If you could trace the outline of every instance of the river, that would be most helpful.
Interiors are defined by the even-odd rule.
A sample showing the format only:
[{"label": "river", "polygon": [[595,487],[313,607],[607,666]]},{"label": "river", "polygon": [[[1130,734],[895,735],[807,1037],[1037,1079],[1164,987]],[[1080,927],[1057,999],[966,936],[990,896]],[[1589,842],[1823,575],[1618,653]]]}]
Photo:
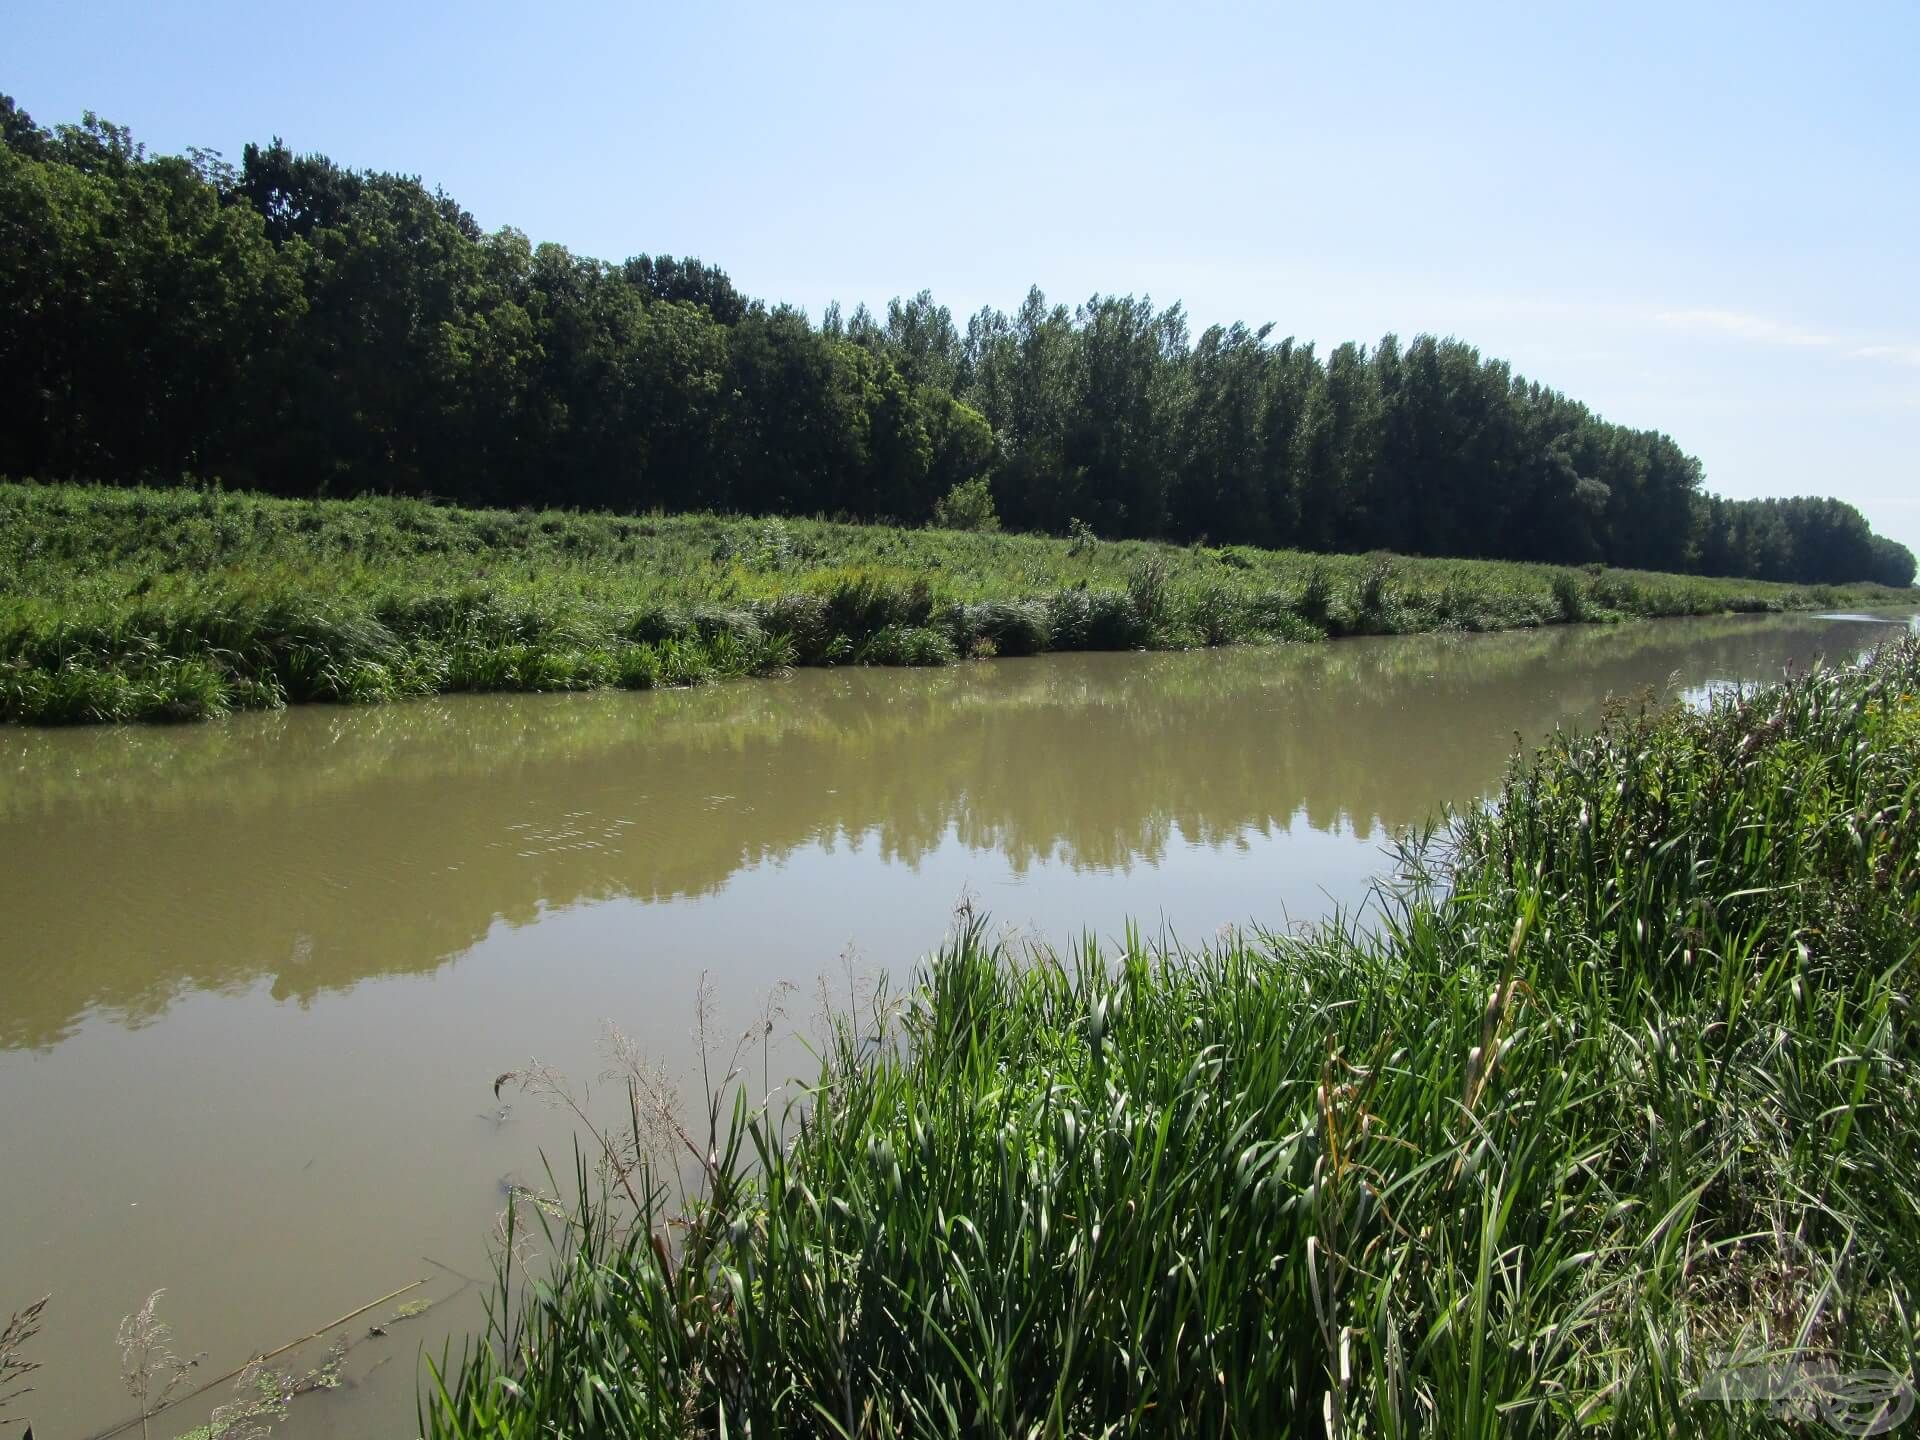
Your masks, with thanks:
[{"label": "river", "polygon": [[[280,1435],[412,1435],[418,1356],[477,1323],[490,1231],[508,1183],[542,1183],[542,1150],[566,1172],[570,1129],[563,1115],[491,1083],[532,1056],[590,1083],[608,1019],[697,1093],[696,996],[708,976],[718,1050],[788,981],[782,1034],[803,1027],[820,976],[836,995],[881,972],[899,978],[940,938],[961,895],[1024,936],[1112,935],[1132,916],[1148,934],[1206,941],[1223,925],[1311,920],[1362,902],[1396,832],[1494,789],[1516,741],[1594,719],[1609,697],[1701,693],[1862,650],[1905,620],[1750,617],[1180,654],[1076,655],[919,670],[802,671],[777,680],[645,694],[455,698],[363,710],[311,707],[184,728],[0,732],[0,1165],[7,1223],[0,1237],[0,1314],[52,1292],[27,1402],[40,1440],[89,1435],[135,1412],[119,1380],[115,1324],[157,1287],[180,1354],[206,1352],[190,1386],[419,1278],[432,1310],[396,1321],[396,1300],[353,1320],[341,1388],[301,1399]],[[792,1040],[752,1063],[794,1074],[807,1060]],[[170,1412],[153,1433],[172,1436],[205,1419],[205,1403]]]}]

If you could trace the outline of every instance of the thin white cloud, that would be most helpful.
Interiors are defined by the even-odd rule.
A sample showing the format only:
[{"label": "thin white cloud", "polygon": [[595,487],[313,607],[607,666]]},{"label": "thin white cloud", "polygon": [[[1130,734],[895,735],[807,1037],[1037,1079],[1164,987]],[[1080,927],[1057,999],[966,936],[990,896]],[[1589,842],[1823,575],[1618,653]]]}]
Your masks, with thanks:
[{"label": "thin white cloud", "polygon": [[1806,329],[1754,313],[1721,309],[1697,308],[1656,312],[1654,320],[1667,329],[1697,337],[1734,339],[1775,346],[1833,351],[1852,359],[1920,368],[1920,344],[1901,342],[1864,342]]},{"label": "thin white cloud", "polygon": [[1886,361],[1906,366],[1920,367],[1920,344],[1874,344],[1855,348],[1850,353],[1857,358]]},{"label": "thin white cloud", "polygon": [[1668,328],[1691,334],[1749,340],[1754,342],[1803,348],[1833,348],[1840,343],[1834,336],[1810,331],[1763,316],[1739,311],[1702,308],[1659,312],[1655,320]]}]

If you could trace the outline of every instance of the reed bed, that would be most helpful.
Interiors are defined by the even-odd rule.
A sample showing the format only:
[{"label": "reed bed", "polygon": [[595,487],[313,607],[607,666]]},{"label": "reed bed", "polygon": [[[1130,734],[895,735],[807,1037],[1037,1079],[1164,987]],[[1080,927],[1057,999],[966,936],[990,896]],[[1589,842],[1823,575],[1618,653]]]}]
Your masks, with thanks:
[{"label": "reed bed", "polygon": [[400,499],[291,501],[205,490],[0,484],[0,720],[31,723],[186,720],[302,702],[360,703],[455,691],[540,691],[689,684],[810,664],[940,665],[964,658],[1092,649],[1171,649],[1370,633],[1503,629],[1640,616],[1912,604],[1913,594],[1876,587],[1809,587],[1494,562],[1306,554],[700,515],[644,516],[465,510]]},{"label": "reed bed", "polygon": [[531,1262],[507,1234],[489,1332],[436,1368],[420,1421],[430,1437],[887,1435],[1719,1436],[1881,1433],[1911,1403],[1920,1258],[1920,1153],[1910,1129],[1920,1095],[1910,1016],[1920,902],[1920,642],[1904,640],[1864,663],[1717,700],[1705,712],[1621,708],[1591,734],[1561,736],[1515,765],[1497,802],[1461,814],[1416,846],[1367,925],[1333,922],[1307,934],[1229,933],[1198,949],[1013,947],[969,915],[904,994],[839,1018],[810,1084],[755,1102],[739,1078],[714,1085],[704,1128],[676,1142],[694,1159],[694,1193],[675,1199],[646,1143],[648,1096],[634,1087],[631,1136],[598,1133],[576,1160],[572,1201],[532,1207],[551,1249]]}]

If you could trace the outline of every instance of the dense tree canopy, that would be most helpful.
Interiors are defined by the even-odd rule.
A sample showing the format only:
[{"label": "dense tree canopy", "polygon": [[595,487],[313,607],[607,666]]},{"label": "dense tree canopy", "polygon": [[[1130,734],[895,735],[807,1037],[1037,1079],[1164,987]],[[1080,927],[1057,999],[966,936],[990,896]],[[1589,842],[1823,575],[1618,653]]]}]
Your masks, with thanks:
[{"label": "dense tree canopy", "polygon": [[1784,580],[1912,582],[1914,557],[1835,499],[1728,501],[1703,492],[1701,464],[1665,435],[1615,425],[1458,340],[1423,335],[1331,350],[1235,324],[1191,336],[1184,312],[1141,298],[1097,295],[1071,311],[1033,290],[1012,314],[985,308],[961,326],[929,295],[821,318],[743,297],[718,267],[660,254],[603,264],[506,229],[488,235],[452,199],[411,177],[350,171],[282,144],[248,145],[237,168],[206,152],[151,157],[125,130],[94,118],[46,130],[0,98],[0,473],[120,481],[205,477],[286,495],[390,491],[485,503],[812,513],[924,522],[957,486],[987,483],[1000,519],[1019,528],[1301,547],[1591,562]]}]

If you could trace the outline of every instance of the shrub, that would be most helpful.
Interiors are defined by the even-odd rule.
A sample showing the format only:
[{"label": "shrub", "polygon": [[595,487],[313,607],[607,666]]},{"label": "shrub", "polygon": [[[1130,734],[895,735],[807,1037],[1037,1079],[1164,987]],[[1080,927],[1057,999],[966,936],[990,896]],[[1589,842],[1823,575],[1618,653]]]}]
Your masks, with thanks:
[{"label": "shrub", "polygon": [[983,477],[978,477],[957,483],[935,506],[934,524],[941,528],[973,532],[993,532],[999,530],[1000,524],[988,481]]}]

